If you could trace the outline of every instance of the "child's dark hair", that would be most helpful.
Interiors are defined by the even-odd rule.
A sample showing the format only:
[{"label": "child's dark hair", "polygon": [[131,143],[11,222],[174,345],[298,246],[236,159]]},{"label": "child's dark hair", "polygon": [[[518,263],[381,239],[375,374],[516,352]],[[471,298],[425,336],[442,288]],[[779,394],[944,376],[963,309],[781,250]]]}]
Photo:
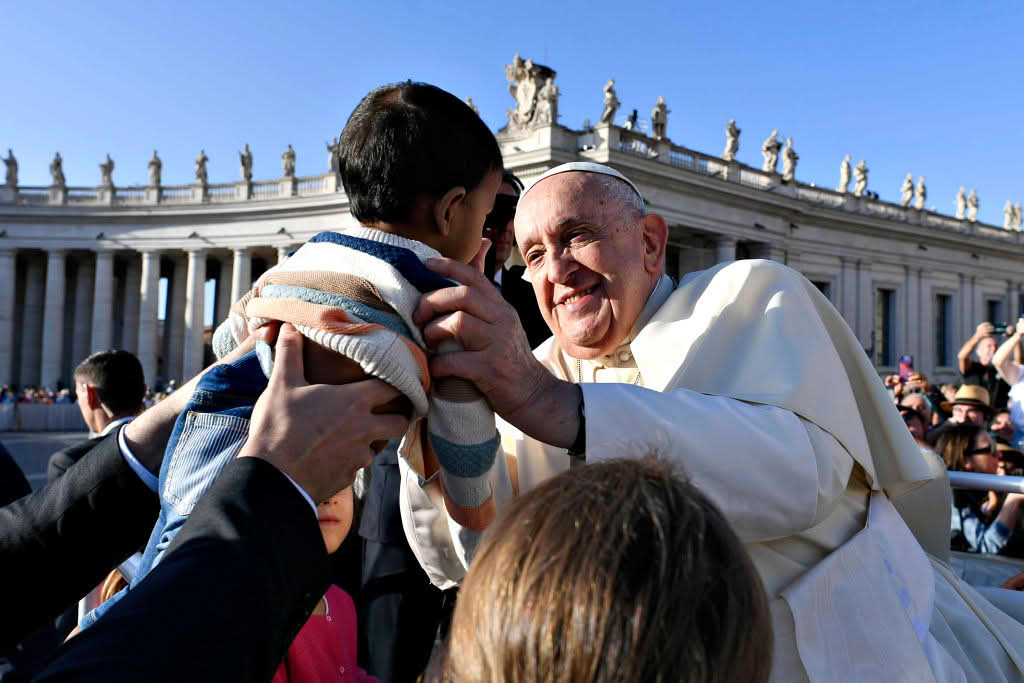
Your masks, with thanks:
[{"label": "child's dark hair", "polygon": [[479,185],[488,172],[504,168],[501,153],[493,134],[475,112],[457,97],[435,86],[409,81],[378,87],[365,96],[350,115],[339,142],[340,174],[349,202],[351,214],[361,223],[395,223],[408,219],[415,199],[423,194],[438,198],[454,187],[461,186],[470,192]]}]

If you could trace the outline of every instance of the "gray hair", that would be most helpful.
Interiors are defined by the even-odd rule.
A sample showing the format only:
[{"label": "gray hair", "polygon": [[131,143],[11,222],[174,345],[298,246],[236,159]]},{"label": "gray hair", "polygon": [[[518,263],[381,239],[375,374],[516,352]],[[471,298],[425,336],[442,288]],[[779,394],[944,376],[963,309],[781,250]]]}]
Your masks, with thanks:
[{"label": "gray hair", "polygon": [[613,176],[595,173],[590,175],[590,180],[596,184],[603,197],[619,206],[624,215],[638,220],[646,215],[646,207],[643,200],[631,185]]}]

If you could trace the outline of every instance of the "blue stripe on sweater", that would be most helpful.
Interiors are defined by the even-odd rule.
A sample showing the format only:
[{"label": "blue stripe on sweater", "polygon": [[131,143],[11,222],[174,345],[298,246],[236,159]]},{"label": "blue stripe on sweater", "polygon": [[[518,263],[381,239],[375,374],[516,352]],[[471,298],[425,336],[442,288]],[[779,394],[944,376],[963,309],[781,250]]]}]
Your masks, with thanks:
[{"label": "blue stripe on sweater", "polygon": [[415,253],[405,248],[334,232],[321,232],[308,241],[312,243],[324,242],[337,244],[363,252],[388,263],[398,270],[408,281],[422,293],[428,292],[457,285],[427,269]]},{"label": "blue stripe on sweater", "polygon": [[316,304],[339,308],[363,321],[380,325],[396,333],[409,339],[413,338],[409,329],[398,316],[376,309],[338,294],[323,291],[294,285],[269,284],[264,286],[261,293],[262,298],[294,298]]},{"label": "blue stripe on sweater", "polygon": [[494,438],[483,443],[472,445],[466,445],[453,443],[434,433],[429,434],[430,441],[440,464],[443,469],[456,476],[469,479],[487,474],[494,462],[499,444],[499,436],[496,430]]}]

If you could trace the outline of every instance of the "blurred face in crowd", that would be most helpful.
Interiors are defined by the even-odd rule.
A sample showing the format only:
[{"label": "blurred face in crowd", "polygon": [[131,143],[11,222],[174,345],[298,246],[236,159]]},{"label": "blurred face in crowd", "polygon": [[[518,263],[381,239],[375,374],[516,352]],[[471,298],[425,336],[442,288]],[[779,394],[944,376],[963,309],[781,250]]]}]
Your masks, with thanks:
[{"label": "blurred face in crowd", "polygon": [[511,255],[514,245],[514,224],[515,209],[518,198],[517,188],[506,182],[502,182],[498,190],[493,209],[485,221],[484,236],[492,240],[491,248],[494,252],[496,269],[500,269]]},{"label": "blurred face in crowd", "polygon": [[328,554],[336,552],[350,531],[353,515],[353,496],[351,487],[347,487],[327,500],[320,503],[317,507],[318,522]]},{"label": "blurred face in crowd", "polygon": [[995,453],[995,443],[987,433],[981,431],[974,441],[970,449],[965,455],[964,467],[968,471],[989,474],[998,474],[999,459]]},{"label": "blurred face in crowd", "polygon": [[997,348],[996,338],[990,336],[981,340],[976,347],[976,353],[980,363],[983,365],[989,365]]},{"label": "blurred face in crowd", "polygon": [[918,412],[925,421],[926,425],[931,423],[931,419],[932,413],[931,408],[926,399],[920,394],[911,394],[903,397],[902,404],[912,408]]},{"label": "blurred face in crowd", "polygon": [[993,433],[1009,441],[1013,439],[1014,435],[1014,428],[1010,418],[1010,413],[1007,411],[999,411],[993,418],[990,429]]},{"label": "blurred face in crowd", "polygon": [[986,421],[984,411],[978,407],[962,404],[952,405],[952,421],[958,423],[969,423],[984,426]]},{"label": "blurred face in crowd", "polygon": [[919,414],[909,410],[902,412],[902,416],[911,434],[917,442],[923,441],[927,428]]},{"label": "blurred face in crowd", "polygon": [[564,172],[542,180],[520,201],[515,220],[516,238],[524,257],[540,310],[562,349],[575,358],[592,359],[610,353],[626,339],[663,270],[668,227],[662,218],[654,214],[644,215],[628,185],[608,175],[580,172]]}]

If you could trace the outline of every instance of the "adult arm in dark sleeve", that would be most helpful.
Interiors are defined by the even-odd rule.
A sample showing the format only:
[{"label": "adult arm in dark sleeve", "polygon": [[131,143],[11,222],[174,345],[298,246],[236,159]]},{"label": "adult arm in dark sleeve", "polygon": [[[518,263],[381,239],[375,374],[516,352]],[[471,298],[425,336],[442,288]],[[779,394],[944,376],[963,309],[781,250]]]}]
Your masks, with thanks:
[{"label": "adult arm in dark sleeve", "polygon": [[157,497],[128,466],[119,450],[116,431],[96,444],[91,455],[53,483],[0,509],[0,614],[0,651],[11,646],[46,621],[51,620],[95,586],[118,564],[133,553],[148,538],[158,513]]},{"label": "adult arm in dark sleeve", "polygon": [[51,483],[55,481],[96,446],[99,439],[87,439],[79,443],[58,451],[51,455],[48,461],[47,472],[47,481]]},{"label": "adult arm in dark sleeve", "polygon": [[281,472],[260,458],[238,458],[230,464],[199,503],[163,559],[146,578],[126,595],[103,619],[65,644],[37,681],[231,681],[264,683],[271,679],[290,644],[330,584],[330,570],[324,543],[309,504]]}]

